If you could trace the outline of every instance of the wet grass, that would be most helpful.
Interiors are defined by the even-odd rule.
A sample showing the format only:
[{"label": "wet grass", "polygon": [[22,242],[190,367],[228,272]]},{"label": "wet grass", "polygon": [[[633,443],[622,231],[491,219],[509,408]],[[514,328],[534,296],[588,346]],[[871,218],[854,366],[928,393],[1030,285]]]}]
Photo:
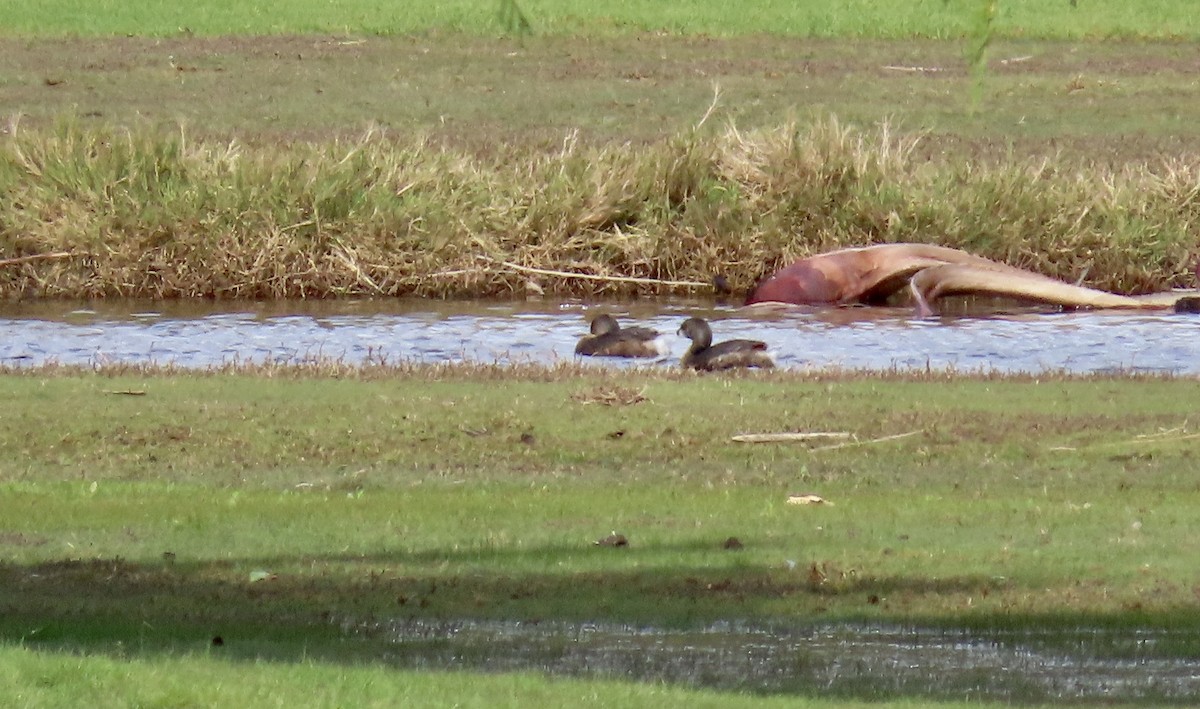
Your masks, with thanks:
[{"label": "wet grass", "polygon": [[[531,381],[441,370],[437,379],[416,374],[335,380],[300,376],[268,380],[225,376],[6,376],[0,386],[15,408],[0,426],[0,447],[11,453],[0,469],[0,540],[8,560],[0,579],[9,608],[2,626],[7,637],[73,645],[200,642],[214,635],[288,639],[294,633],[333,636],[341,623],[388,617],[607,620],[680,626],[731,618],[796,621],[865,620],[1008,629],[1063,625],[1196,627],[1194,545],[1184,532],[1200,491],[1191,473],[1197,448],[1190,408],[1198,383],[1188,380],[824,379],[785,375],[736,379],[544,371]],[[853,444],[819,451],[800,444],[747,445],[729,441],[736,432],[850,431]],[[623,407],[586,402],[613,387],[632,387],[648,400]],[[816,492],[834,504],[812,507],[787,504],[792,492]],[[614,531],[628,536],[629,547],[607,548],[592,543]],[[738,537],[743,549],[725,550],[728,537]]]},{"label": "wet grass", "polygon": [[650,683],[637,684],[595,680],[550,679],[534,674],[472,674],[402,671],[374,665],[347,667],[312,661],[241,663],[227,661],[220,648],[174,657],[130,658],[82,657],[0,646],[0,678],[7,689],[0,705],[32,709],[63,706],[166,706],[445,707],[564,707],[730,707],[864,708],[934,706],[943,708],[1004,706],[998,703],[932,701],[855,701],[843,698],[775,697],[695,690]]},{"label": "wet grass", "polygon": [[[226,685],[255,697],[298,673],[330,678],[313,701],[362,705],[411,674],[373,668],[389,656],[389,640],[376,624],[396,620],[598,621],[687,628],[719,620],[796,625],[844,621],[896,623],[991,631],[1047,631],[1169,629],[1177,632],[1153,650],[1163,657],[1198,657],[1194,546],[1187,531],[1200,490],[1191,474],[1197,449],[1191,406],[1200,383],[1185,379],[869,375],[835,372],[723,378],[666,372],[608,372],[574,367],[382,366],[353,369],[330,363],[305,367],[234,367],[210,375],[124,367],[96,373],[50,367],[0,376],[0,397],[10,404],[0,422],[0,599],[0,638],[23,647],[5,649],[7,675],[26,706],[98,691],[122,677],[124,699],[220,695]],[[422,696],[470,703],[497,691],[564,704],[578,693],[636,703],[731,701],[733,695],[675,694],[679,690],[517,677],[461,681],[421,673]],[[731,442],[737,432],[849,431],[851,441],[755,445]],[[791,492],[817,492],[832,504],[805,507],[786,503]],[[613,548],[594,544],[615,530],[630,544]],[[195,674],[229,679],[197,684]]]}]

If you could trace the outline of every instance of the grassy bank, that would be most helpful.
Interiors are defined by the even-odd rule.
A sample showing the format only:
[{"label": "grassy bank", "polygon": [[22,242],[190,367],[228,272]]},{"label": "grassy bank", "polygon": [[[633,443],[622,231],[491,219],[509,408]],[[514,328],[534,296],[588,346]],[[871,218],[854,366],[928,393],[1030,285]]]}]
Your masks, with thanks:
[{"label": "grassy bank", "polygon": [[[972,33],[987,5],[980,1],[905,0],[901,2],[854,0],[833,5],[810,0],[760,2],[748,9],[708,0],[688,0],[665,5],[647,0],[601,5],[580,0],[521,0],[510,4],[507,16],[499,0],[456,0],[434,4],[407,2],[392,6],[357,0],[332,4],[308,0],[270,7],[227,0],[205,0],[178,7],[155,3],[96,2],[82,7],[67,0],[20,1],[10,4],[3,33],[44,36],[65,35],[93,36],[135,34],[151,36],[352,32],[385,35],[446,31],[490,34],[521,29],[517,14],[524,16],[526,30],[541,35],[627,35],[651,32],[712,35],[778,34],[805,37],[960,37]],[[1200,37],[1200,20],[1187,0],[1157,0],[1133,6],[1118,0],[1096,0],[1086,3],[1010,0],[995,4],[995,32],[1002,36],[1072,39],[1107,38],[1161,38],[1192,39]]]},{"label": "grassy bank", "polygon": [[635,150],[613,145],[590,147],[569,143],[552,153],[499,149],[488,157],[434,147],[423,141],[369,134],[358,140],[262,146],[189,140],[185,131],[170,137],[68,126],[57,130],[19,130],[0,147],[0,190],[10,197],[0,207],[0,254],[35,259],[0,267],[0,296],[317,297],[348,295],[494,296],[535,288],[556,294],[624,294],[660,292],[671,287],[527,274],[511,266],[549,268],[579,274],[707,283],[723,273],[739,291],[795,257],[839,246],[901,241],[936,242],[1115,292],[1144,292],[1192,284],[1200,173],[1191,161],[1060,170],[1052,162],[1027,160],[933,166],[916,156],[916,139],[883,129],[861,131],[827,120],[752,132],[729,129],[689,131]]}]

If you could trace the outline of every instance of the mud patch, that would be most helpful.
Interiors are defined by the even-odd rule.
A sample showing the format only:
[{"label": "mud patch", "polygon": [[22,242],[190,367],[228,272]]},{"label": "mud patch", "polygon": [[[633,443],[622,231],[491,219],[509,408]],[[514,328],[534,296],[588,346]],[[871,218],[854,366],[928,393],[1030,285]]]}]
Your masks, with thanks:
[{"label": "mud patch", "polygon": [[29,535],[19,532],[0,532],[0,546],[21,547],[32,547],[43,546],[49,542],[48,538],[37,535]]}]

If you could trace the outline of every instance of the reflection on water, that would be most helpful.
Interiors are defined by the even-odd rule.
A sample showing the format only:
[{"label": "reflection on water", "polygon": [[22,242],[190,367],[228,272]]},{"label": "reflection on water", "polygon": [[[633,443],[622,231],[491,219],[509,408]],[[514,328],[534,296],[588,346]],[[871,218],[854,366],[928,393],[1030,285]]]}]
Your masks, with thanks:
[{"label": "reflection on water", "polygon": [[[674,300],[611,304],[573,301],[455,302],[420,300],[346,300],[223,303],[206,301],[66,303],[55,301],[0,305],[0,364],[35,365],[49,361],[70,364],[154,362],[198,369],[234,361],[295,361],[315,357],[337,358],[353,364],[374,359],[421,362],[552,362],[572,359],[575,340],[586,332],[588,314],[604,311],[666,333],[674,351],[672,359],[653,366],[672,366],[688,344],[674,333],[685,316],[698,315],[712,319],[716,339],[751,337],[767,341],[781,366],[794,368],[907,369],[946,369],[1014,372],[1127,370],[1200,374],[1200,317],[1156,312],[1089,312],[1061,313],[1011,309],[1003,313],[916,319],[908,309],[834,308],[755,312],[705,301]],[[622,362],[609,359],[589,363],[623,366]]]},{"label": "reflection on water", "polygon": [[539,671],[559,675],[598,676],[747,691],[877,697],[904,696],[949,697],[1024,702],[1075,699],[1182,701],[1200,699],[1200,660],[1161,656],[1158,644],[1195,647],[1200,638],[1159,631],[1109,633],[1093,630],[1057,631],[1043,635],[1030,632],[972,635],[960,632],[877,626],[838,625],[809,628],[760,628],[724,623],[696,630],[668,630],[617,625],[480,621],[443,622],[409,620],[346,626],[349,632],[390,640],[390,662],[412,668],[499,671]]}]

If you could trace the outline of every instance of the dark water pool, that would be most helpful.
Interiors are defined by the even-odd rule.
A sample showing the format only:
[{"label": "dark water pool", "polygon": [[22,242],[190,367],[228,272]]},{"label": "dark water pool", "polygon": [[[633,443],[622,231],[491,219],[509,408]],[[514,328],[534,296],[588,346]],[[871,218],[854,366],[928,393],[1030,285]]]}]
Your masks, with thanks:
[{"label": "dark water pool", "polygon": [[[1200,373],[1200,316],[1153,312],[1052,312],[1017,309],[977,311],[928,319],[915,318],[908,309],[866,308],[803,309],[764,313],[708,302],[683,300],[606,303],[531,301],[505,302],[448,302],[421,300],[348,300],[344,301],[247,303],[102,301],[94,303],[41,302],[0,305],[0,365],[35,365],[50,361],[69,364],[156,363],[199,369],[234,361],[297,361],[315,357],[336,358],[355,364],[371,359],[424,362],[553,362],[573,359],[574,342],[586,332],[587,316],[601,310],[666,333],[672,358],[649,366],[673,366],[688,344],[674,333],[685,316],[698,315],[712,319],[716,339],[751,337],[767,341],[781,366],[790,368],[941,369],[1035,372],[1057,370],[1088,373],[1114,371]],[[596,365],[623,366],[622,362],[592,360]]]},{"label": "dark water pool", "polygon": [[1162,653],[1162,645],[1196,647],[1200,638],[1160,631],[1111,632],[1084,629],[1047,632],[1000,632],[985,634],[872,625],[835,625],[806,628],[757,627],[725,623],[693,630],[669,630],[621,625],[476,621],[435,622],[407,620],[346,626],[347,632],[385,639],[391,648],[389,662],[411,668],[498,671],[539,671],[557,675],[605,677],[742,691],[853,696],[861,698],[930,697],[1023,702],[1087,701],[1134,701],[1152,704],[1200,702],[1200,660]]}]

